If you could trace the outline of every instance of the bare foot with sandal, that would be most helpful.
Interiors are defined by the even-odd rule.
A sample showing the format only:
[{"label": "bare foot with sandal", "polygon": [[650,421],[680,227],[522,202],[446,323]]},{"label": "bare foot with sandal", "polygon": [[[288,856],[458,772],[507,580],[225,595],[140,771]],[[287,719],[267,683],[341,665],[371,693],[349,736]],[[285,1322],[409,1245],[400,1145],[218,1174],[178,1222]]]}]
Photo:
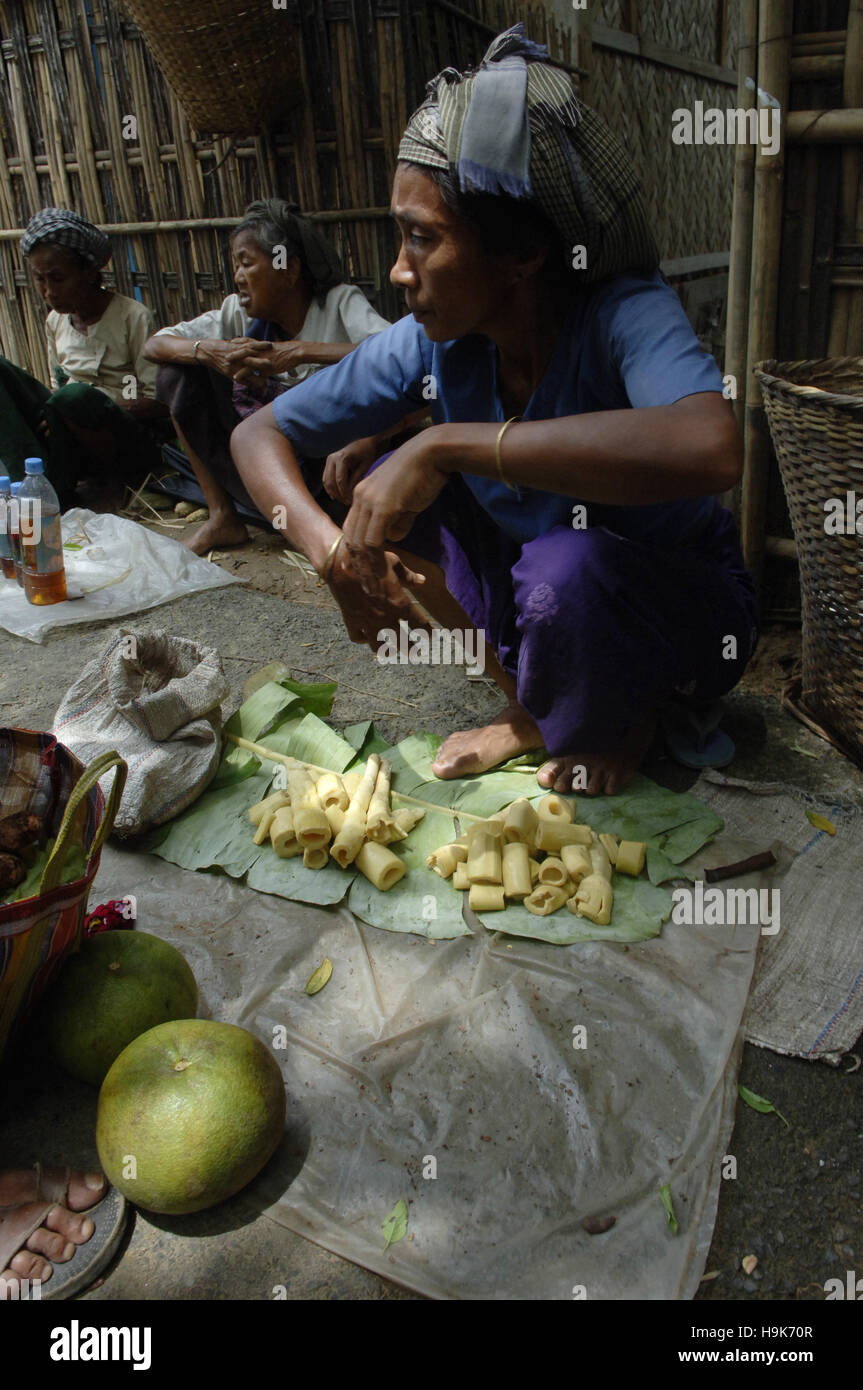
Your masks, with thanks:
[{"label": "bare foot with sandal", "polygon": [[[0,1170],[0,1301],[27,1296],[22,1281],[47,1283],[54,1273],[54,1265],[64,1265],[73,1260],[94,1236],[97,1226],[88,1214],[109,1192],[109,1184],[103,1175],[38,1164],[33,1168]],[[69,1294],[93,1281],[119,1241],[125,1205],[116,1193],[118,1206],[107,1227],[102,1225],[100,1246],[83,1259]]]}]

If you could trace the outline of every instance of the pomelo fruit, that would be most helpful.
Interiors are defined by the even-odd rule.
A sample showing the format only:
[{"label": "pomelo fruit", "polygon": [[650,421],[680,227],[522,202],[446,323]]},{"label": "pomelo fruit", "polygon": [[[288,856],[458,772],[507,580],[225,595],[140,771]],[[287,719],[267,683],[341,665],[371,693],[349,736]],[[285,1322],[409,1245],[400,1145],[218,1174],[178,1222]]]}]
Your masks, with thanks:
[{"label": "pomelo fruit", "polygon": [[111,1182],[135,1205],[157,1213],[186,1214],[210,1207],[233,1195],[254,1178],[273,1153],[285,1128],[286,1098],[280,1068],[269,1050],[248,1030],[221,1022],[190,1019],[160,1025],[135,1039],[117,1058],[104,1080],[99,1097],[96,1138],[101,1165]]},{"label": "pomelo fruit", "polygon": [[99,1087],[114,1060],[133,1039],[160,1023],[196,1015],[197,987],[193,973],[181,953],[170,944],[147,932],[118,930],[101,933],[84,942],[81,950],[68,959],[45,1003],[44,1024],[53,1054],[67,1073]]}]

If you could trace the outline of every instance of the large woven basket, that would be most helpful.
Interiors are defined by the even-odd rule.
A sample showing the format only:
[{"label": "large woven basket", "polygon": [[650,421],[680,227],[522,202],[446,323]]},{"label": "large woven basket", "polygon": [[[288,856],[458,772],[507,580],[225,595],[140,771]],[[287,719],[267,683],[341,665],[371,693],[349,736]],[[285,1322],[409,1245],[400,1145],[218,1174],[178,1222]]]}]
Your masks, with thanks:
[{"label": "large woven basket", "polygon": [[[762,361],[755,370],[761,384],[769,427],[779,464],[797,544],[803,607],[803,663],[802,704],[806,712],[832,732],[855,760],[863,761],[863,357],[789,362]],[[832,534],[839,501],[852,520],[843,519],[844,531]],[[861,502],[858,534],[855,502]]]},{"label": "large woven basket", "polygon": [[124,6],[140,30],[152,54],[196,130],[224,134],[252,133],[274,122],[303,97],[299,30],[287,10],[274,7],[270,0],[202,0],[123,0]]}]

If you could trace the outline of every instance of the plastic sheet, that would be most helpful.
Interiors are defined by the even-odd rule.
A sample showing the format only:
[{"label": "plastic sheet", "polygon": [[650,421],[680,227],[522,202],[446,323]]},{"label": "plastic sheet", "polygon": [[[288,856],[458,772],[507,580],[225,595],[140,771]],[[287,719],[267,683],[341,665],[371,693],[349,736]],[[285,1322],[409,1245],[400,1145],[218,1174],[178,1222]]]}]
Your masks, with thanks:
[{"label": "plastic sheet", "polygon": [[128,519],[110,514],[97,514],[76,507],[63,515],[62,526],[68,590],[82,596],[45,607],[30,605],[16,581],[0,579],[0,625],[10,633],[40,643],[52,629],[143,612],[180,597],[240,581],[219,567],[193,554],[189,549]]},{"label": "plastic sheet", "polygon": [[[665,924],[661,937],[631,945],[591,942],[564,947],[492,934],[481,928],[454,940],[436,941],[364,927],[344,908],[319,908],[257,893],[218,874],[192,873],[149,856],[108,848],[91,901],[134,894],[140,929],[153,931],[183,950],[199,981],[203,1013],[249,1028],[271,1047],[283,1070],[288,1096],[287,1137],[260,1181],[273,1219],[329,1249],[425,1295],[456,1299],[673,1299],[693,1296],[709,1249],[724,1153],[734,1118],[742,1016],[755,959],[758,926],[722,930]],[[400,1197],[408,1203],[408,1235],[385,1252],[381,1224]],[[333,962],[333,978],[311,998],[303,987],[326,956]],[[658,1190],[669,1183],[680,1232],[670,1232]],[[605,1234],[587,1235],[581,1221],[592,1216],[617,1218]]]}]

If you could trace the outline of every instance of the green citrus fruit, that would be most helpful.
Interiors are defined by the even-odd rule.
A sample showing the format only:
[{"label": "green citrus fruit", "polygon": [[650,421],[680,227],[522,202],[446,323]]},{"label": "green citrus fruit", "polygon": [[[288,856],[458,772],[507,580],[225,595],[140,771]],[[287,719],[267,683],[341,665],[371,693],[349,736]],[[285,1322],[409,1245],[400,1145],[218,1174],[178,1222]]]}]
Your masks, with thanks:
[{"label": "green citrus fruit", "polygon": [[184,1214],[206,1209],[230,1197],[253,1179],[274,1152],[284,1130],[286,1103],[281,1071],[271,1052],[248,1030],[221,1022],[189,1019],[157,1026],[133,1041],[113,1064],[102,1085],[99,1098],[96,1139],[101,1164],[110,1181],[135,1205],[157,1213]]},{"label": "green citrus fruit", "polygon": [[49,1043],[56,1059],[70,1075],[99,1087],[114,1060],[134,1038],[158,1024],[174,1019],[194,1017],[197,1007],[197,986],[191,969],[178,949],[146,932],[117,930],[101,933],[84,942],[81,950],[68,959],[46,1001],[44,1017]]}]

